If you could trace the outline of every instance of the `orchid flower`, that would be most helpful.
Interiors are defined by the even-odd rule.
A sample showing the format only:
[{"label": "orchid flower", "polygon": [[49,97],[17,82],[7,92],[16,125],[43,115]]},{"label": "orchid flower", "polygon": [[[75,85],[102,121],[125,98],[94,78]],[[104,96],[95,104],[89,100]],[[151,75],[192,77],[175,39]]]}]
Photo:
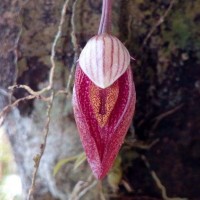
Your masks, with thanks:
[{"label": "orchid flower", "polygon": [[122,144],[125,136],[131,123],[135,108],[136,97],[130,64],[130,54],[126,48],[119,39],[110,34],[111,24],[111,0],[103,0],[102,13],[98,34],[91,38],[83,49],[81,53],[77,64],[75,76],[75,82],[73,92],[73,105],[75,118],[82,143],[89,164],[94,174],[97,179],[103,179],[111,168]]}]

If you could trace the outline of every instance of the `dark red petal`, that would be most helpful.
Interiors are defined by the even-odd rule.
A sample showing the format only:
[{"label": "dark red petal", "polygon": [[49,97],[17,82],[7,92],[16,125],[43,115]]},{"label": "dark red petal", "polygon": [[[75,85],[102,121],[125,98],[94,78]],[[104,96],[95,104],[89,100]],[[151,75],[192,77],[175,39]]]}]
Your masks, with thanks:
[{"label": "dark red petal", "polygon": [[121,77],[110,86],[104,89],[97,87],[83,72],[79,65],[78,65],[76,70],[73,97],[73,102],[75,118],[80,135],[81,140],[90,166],[96,178],[101,179],[106,175],[112,166],[114,161],[123,142],[123,141],[131,122],[135,107],[136,96],[130,66],[127,70]]}]

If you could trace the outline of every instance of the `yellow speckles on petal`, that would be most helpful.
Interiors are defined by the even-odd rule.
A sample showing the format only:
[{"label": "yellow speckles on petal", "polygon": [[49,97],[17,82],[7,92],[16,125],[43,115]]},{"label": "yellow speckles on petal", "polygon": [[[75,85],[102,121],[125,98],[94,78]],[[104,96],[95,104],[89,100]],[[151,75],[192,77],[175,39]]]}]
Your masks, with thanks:
[{"label": "yellow speckles on petal", "polygon": [[118,97],[119,91],[119,89],[118,82],[116,82],[109,87],[105,89],[102,89],[98,87],[93,83],[91,83],[89,91],[90,91],[90,95],[89,95],[91,106],[92,104],[93,111],[95,115],[97,121],[100,127],[104,127],[106,124],[115,105]]}]

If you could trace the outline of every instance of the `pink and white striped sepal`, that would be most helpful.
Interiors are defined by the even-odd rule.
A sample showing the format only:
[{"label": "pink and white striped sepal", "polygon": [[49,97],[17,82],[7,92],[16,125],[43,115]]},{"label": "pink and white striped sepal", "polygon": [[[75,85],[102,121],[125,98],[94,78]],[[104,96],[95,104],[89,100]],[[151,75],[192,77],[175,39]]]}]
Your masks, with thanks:
[{"label": "pink and white striped sepal", "polygon": [[81,53],[79,58],[79,62],[80,66],[83,71],[94,84],[99,87],[104,89],[112,85],[127,69],[130,64],[130,55],[128,51],[124,45],[119,41],[119,39],[109,34],[103,34],[97,35],[91,38],[83,49]]}]

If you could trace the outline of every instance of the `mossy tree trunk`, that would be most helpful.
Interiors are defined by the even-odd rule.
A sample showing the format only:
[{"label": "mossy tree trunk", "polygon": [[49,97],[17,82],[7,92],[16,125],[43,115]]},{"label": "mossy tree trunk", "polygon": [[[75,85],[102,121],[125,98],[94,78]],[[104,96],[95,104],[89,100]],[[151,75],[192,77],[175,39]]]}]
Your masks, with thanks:
[{"label": "mossy tree trunk", "polygon": [[[121,199],[146,198],[162,199],[160,191],[154,183],[149,171],[142,160],[140,155],[145,155],[165,186],[169,196],[183,196],[189,199],[200,199],[199,179],[200,175],[199,165],[200,133],[200,106],[199,102],[200,96],[200,31],[199,27],[200,21],[199,13],[200,1],[196,0],[188,2],[180,0],[175,2],[162,22],[147,39],[148,34],[170,6],[171,1],[115,0],[113,10],[113,34],[119,37],[125,44],[136,61],[132,63],[137,94],[137,104],[135,117],[133,123],[135,130],[135,136],[130,132],[121,151],[123,178],[134,190],[128,192],[121,181],[118,195]],[[51,66],[50,61],[51,46],[58,27],[61,11],[64,1],[58,0],[27,1],[19,0],[2,0],[0,6],[0,109],[9,104],[10,95],[8,87],[14,84],[26,84],[36,91],[47,85],[49,72]],[[63,167],[54,178],[53,173],[53,168],[58,161],[64,158],[76,155],[82,150],[73,116],[70,96],[58,95],[54,101],[50,129],[47,145],[41,163],[36,183],[35,199],[67,199],[78,180],[86,180],[91,172],[86,163],[74,174],[73,169],[73,164],[69,163]],[[33,158],[40,150],[46,118],[46,103],[39,100],[35,100],[21,102],[18,107],[12,109],[4,120],[3,127],[10,141],[23,185],[24,199],[30,186],[34,164]],[[56,68],[54,89],[59,90],[65,88],[73,61],[74,53],[70,35],[71,29],[72,1],[70,1],[66,14],[62,35],[56,48]],[[89,38],[97,33],[101,10],[101,0],[78,0],[75,16],[76,35],[81,49]],[[24,89],[15,89],[12,100],[28,95]],[[145,145],[156,139],[160,140],[150,149],[143,149]],[[95,188],[86,199],[97,199]],[[132,142],[133,136],[138,142]]]}]

